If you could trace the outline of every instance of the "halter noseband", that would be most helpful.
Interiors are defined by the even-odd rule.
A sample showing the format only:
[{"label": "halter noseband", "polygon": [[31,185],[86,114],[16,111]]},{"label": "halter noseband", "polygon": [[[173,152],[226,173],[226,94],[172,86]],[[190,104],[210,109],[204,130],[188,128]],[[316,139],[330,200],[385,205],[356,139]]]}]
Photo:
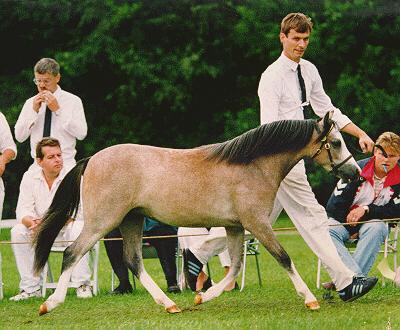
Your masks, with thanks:
[{"label": "halter noseband", "polygon": [[335,164],[331,153],[331,144],[327,141],[327,137],[331,132],[333,130],[334,124],[332,124],[329,129],[325,135],[321,140],[321,144],[315,153],[311,158],[312,159],[313,159],[319,155],[323,150],[326,150],[330,161],[331,171],[336,177],[338,175],[338,171],[340,167],[344,165],[347,161],[353,157],[351,154],[341,162],[339,164]]}]

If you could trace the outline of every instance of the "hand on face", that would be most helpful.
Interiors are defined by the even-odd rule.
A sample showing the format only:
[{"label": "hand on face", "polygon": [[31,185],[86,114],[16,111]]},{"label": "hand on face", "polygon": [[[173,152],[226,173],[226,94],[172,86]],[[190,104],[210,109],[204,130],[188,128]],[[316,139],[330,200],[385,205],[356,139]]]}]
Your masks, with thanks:
[{"label": "hand on face", "polygon": [[36,72],[34,82],[36,85],[39,93],[35,97],[33,103],[33,110],[38,112],[43,102],[46,103],[48,108],[52,111],[56,111],[60,108],[56,98],[54,97],[53,93],[57,90],[58,86],[58,82],[60,81],[60,74],[55,75],[48,73],[40,74]]},{"label": "hand on face", "polygon": [[60,108],[57,100],[53,94],[49,91],[45,90],[46,91],[39,92],[38,96],[40,94],[43,100],[47,105],[48,108],[52,111],[56,111]]}]

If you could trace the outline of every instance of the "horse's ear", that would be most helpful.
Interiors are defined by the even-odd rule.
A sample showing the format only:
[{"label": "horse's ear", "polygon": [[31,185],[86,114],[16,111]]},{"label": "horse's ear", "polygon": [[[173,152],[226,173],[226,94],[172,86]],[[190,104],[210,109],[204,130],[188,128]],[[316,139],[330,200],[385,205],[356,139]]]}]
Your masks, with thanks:
[{"label": "horse's ear", "polygon": [[330,128],[330,127],[332,124],[334,111],[332,110],[328,112],[327,112],[324,117],[323,119],[324,127],[325,128]]}]

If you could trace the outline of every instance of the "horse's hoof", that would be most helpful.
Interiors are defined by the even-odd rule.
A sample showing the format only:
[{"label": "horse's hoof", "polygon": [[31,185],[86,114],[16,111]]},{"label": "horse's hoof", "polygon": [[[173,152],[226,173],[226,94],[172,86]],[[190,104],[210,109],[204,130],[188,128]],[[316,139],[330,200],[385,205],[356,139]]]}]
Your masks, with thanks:
[{"label": "horse's hoof", "polygon": [[167,312],[172,314],[176,313],[180,313],[181,312],[180,307],[179,309],[176,305],[172,305],[174,306],[171,306],[167,308],[166,309]]},{"label": "horse's hoof", "polygon": [[311,310],[316,310],[320,309],[320,305],[319,305],[318,301],[314,301],[306,303],[306,307]]},{"label": "horse's hoof", "polygon": [[40,305],[39,312],[39,316],[43,315],[47,313],[48,313],[48,309],[46,303],[44,303]]},{"label": "horse's hoof", "polygon": [[199,293],[197,293],[195,297],[194,302],[195,305],[199,305],[202,304],[203,300],[202,302],[202,295]]}]

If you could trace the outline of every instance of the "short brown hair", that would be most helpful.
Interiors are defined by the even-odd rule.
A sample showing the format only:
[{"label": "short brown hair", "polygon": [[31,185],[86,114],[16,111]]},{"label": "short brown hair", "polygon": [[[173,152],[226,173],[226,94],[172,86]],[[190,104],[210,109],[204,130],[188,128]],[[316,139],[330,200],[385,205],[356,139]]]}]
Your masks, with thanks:
[{"label": "short brown hair", "polygon": [[48,146],[53,147],[57,147],[57,146],[61,148],[59,141],[59,140],[49,137],[45,137],[47,138],[44,138],[36,144],[36,158],[43,159],[44,156],[42,148]]},{"label": "short brown hair", "polygon": [[313,25],[311,18],[302,13],[290,13],[284,17],[281,23],[281,30],[280,32],[285,34],[287,36],[291,29],[293,29],[297,32],[302,33],[310,32],[311,33]]},{"label": "short brown hair", "polygon": [[392,132],[385,132],[380,135],[376,141],[375,145],[380,145],[387,153],[387,149],[389,149],[397,153],[397,155],[400,155],[400,136]]},{"label": "short brown hair", "polygon": [[57,76],[60,72],[60,66],[57,61],[51,58],[42,58],[35,64],[34,69],[34,73],[43,74],[44,74],[48,73],[54,75],[52,76]]}]

